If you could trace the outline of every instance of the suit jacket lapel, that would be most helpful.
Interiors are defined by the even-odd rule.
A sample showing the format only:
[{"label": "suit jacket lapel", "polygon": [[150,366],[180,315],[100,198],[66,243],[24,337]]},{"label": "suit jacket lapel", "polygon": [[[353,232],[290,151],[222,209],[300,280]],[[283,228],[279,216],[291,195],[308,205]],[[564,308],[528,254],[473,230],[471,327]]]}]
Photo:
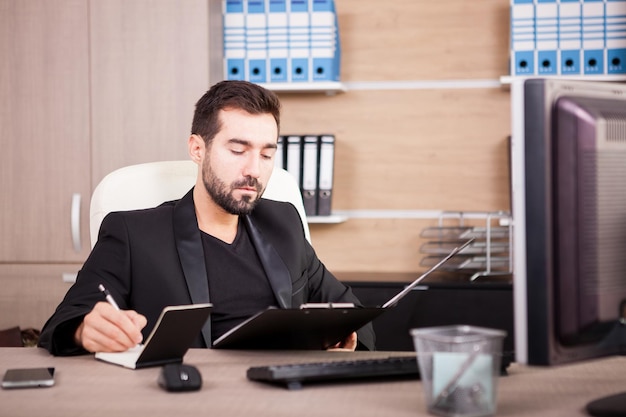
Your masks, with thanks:
[{"label": "suit jacket lapel", "polygon": [[280,307],[285,308],[292,308],[292,302],[291,295],[292,293],[292,284],[289,271],[287,267],[272,245],[265,239],[253,223],[250,216],[243,216],[249,235],[256,249],[262,264]]},{"label": "suit jacket lapel", "polygon": [[[192,303],[196,304],[201,303],[206,303],[210,301],[203,247],[195,213],[195,207],[193,201],[193,188],[175,205],[173,216],[174,234],[178,253]],[[210,320],[207,321],[202,330],[202,334],[207,347],[212,347]]]}]

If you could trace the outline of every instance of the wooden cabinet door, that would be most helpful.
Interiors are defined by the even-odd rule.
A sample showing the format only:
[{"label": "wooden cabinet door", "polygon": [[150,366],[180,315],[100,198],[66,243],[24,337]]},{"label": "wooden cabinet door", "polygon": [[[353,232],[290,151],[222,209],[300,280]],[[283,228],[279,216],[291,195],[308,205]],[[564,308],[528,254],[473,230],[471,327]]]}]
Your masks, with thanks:
[{"label": "wooden cabinet door", "polygon": [[80,268],[80,264],[0,264],[0,277],[2,277],[2,291],[0,291],[0,329],[4,329],[17,326],[23,329],[31,327],[37,329],[41,329],[46,321],[53,313],[70,287],[71,282],[64,282],[64,277],[69,277]]},{"label": "wooden cabinet door", "polygon": [[[88,2],[83,0],[0,0],[0,244],[0,262],[68,262],[84,260],[89,248],[87,220],[90,189],[89,45],[88,26]],[[74,201],[75,240],[73,243],[71,226],[73,195]]]},{"label": "wooden cabinet door", "polygon": [[91,67],[92,139],[92,179],[94,188],[105,175],[118,168],[133,164],[163,160],[188,159],[187,143],[196,102],[209,87],[208,0],[163,1],[123,0],[91,1],[90,8]]}]

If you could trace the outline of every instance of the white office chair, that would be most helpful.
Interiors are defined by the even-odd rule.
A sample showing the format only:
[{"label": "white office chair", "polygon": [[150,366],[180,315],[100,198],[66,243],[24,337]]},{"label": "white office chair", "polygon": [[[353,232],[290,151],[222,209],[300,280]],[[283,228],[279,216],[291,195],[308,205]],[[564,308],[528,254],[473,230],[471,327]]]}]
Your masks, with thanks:
[{"label": "white office chair", "polygon": [[[109,212],[129,210],[154,207],[166,201],[180,199],[195,184],[197,173],[197,165],[189,160],[154,162],[128,166],[116,170],[105,176],[95,189],[92,195],[90,206],[90,235],[92,248],[96,243],[101,222]],[[263,197],[271,200],[291,202],[299,212],[307,240],[311,241],[310,234],[301,193],[295,178],[285,170],[280,168],[274,168]]]}]

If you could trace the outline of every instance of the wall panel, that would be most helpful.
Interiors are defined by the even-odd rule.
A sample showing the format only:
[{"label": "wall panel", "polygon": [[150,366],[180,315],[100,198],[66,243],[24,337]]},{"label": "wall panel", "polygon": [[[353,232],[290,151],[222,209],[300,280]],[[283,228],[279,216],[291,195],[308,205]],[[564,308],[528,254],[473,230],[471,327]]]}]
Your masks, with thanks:
[{"label": "wall panel", "polygon": [[281,131],[285,134],[328,132],[336,134],[336,167],[334,208],[342,210],[386,209],[404,210],[411,209],[436,210],[509,210],[508,139],[510,121],[508,99],[508,92],[497,89],[434,90],[351,91],[331,97],[316,95],[280,95],[284,107]]},{"label": "wall panel", "polygon": [[[419,235],[422,228],[432,224],[436,219],[408,219],[394,216],[394,211],[506,211],[510,210],[509,159],[510,108],[508,91],[499,87],[497,80],[508,71],[509,6],[498,0],[472,2],[453,0],[434,2],[407,0],[384,2],[372,0],[336,0],[342,45],[342,79],[349,87],[348,92],[334,96],[281,93],[284,106],[282,133],[333,133],[337,136],[334,196],[333,209],[349,211],[387,210],[388,218],[353,218],[340,225],[312,225],[313,244],[326,264],[333,271],[411,272],[420,270]],[[491,85],[477,85],[491,80]]]},{"label": "wall panel", "polygon": [[497,78],[508,73],[509,27],[509,2],[499,0],[442,0],[436,1],[414,0],[396,0],[383,2],[378,0],[336,0],[342,46],[342,75],[344,81],[417,80],[428,79],[478,79]]}]

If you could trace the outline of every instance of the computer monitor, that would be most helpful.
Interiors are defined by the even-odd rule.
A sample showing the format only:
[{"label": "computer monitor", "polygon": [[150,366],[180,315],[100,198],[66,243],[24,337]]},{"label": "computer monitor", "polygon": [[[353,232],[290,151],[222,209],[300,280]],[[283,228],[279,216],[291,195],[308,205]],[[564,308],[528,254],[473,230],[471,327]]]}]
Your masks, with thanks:
[{"label": "computer monitor", "polygon": [[515,276],[514,286],[525,287],[526,300],[515,298],[516,331],[517,349],[527,350],[515,354],[530,365],[554,365],[626,352],[626,85],[599,81],[577,81],[561,79],[529,79],[524,82],[524,148],[525,236],[526,266],[525,276]]}]

